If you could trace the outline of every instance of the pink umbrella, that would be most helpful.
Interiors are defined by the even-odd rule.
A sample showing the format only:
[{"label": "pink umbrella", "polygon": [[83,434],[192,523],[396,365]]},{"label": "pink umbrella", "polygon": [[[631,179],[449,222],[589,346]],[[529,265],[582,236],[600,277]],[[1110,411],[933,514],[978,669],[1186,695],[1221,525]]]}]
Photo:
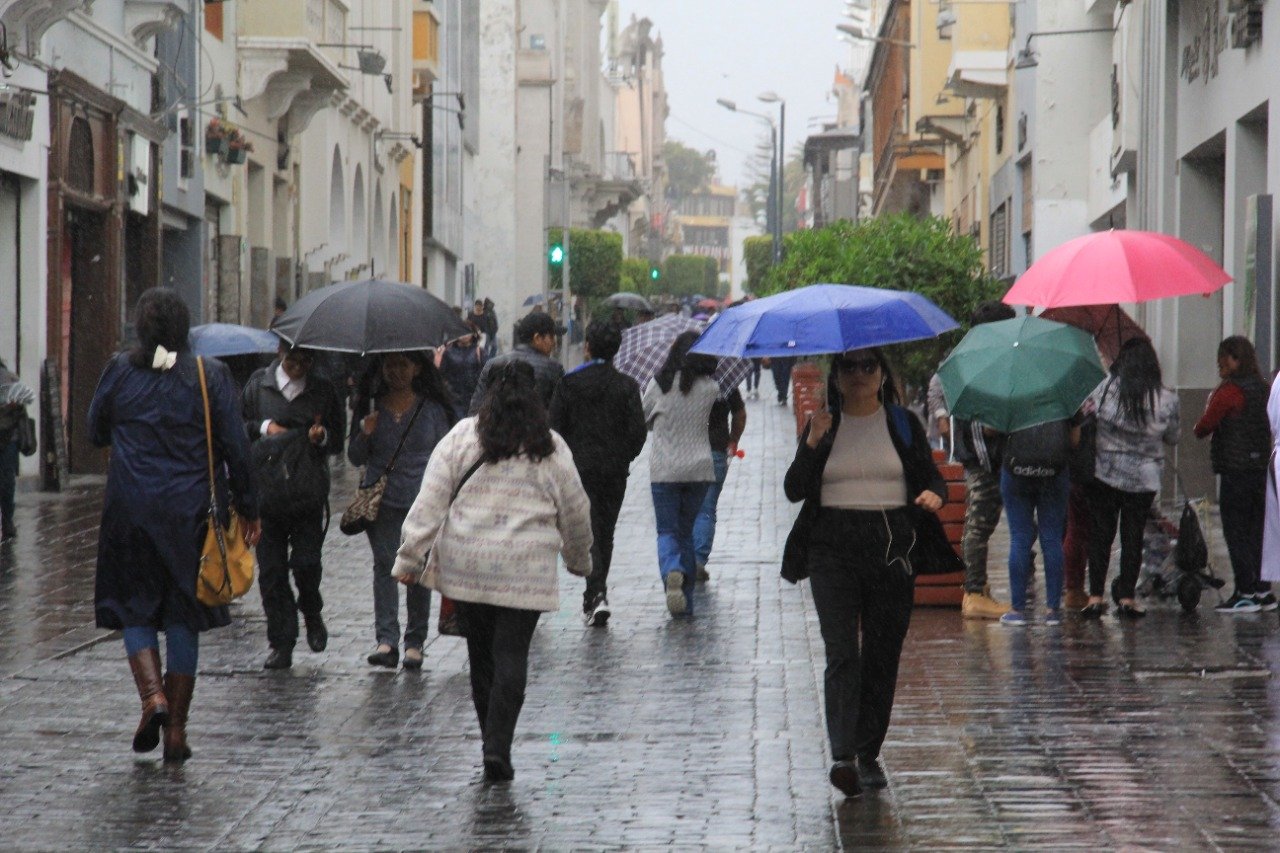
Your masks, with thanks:
[{"label": "pink umbrella", "polygon": [[1020,277],[1002,300],[1007,304],[1055,307],[1142,302],[1159,298],[1211,294],[1233,279],[1204,253],[1184,241],[1162,233],[1127,230],[1112,230],[1087,235],[1070,241],[1050,251]]}]

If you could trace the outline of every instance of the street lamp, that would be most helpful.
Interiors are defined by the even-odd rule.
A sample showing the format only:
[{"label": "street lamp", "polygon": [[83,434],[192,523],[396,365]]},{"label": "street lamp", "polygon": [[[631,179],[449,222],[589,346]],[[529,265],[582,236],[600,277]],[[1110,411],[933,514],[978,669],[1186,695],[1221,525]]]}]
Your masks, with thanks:
[{"label": "street lamp", "polygon": [[766,210],[772,236],[772,253],[774,264],[780,263],[781,258],[781,223],[778,217],[778,199],[781,194],[781,187],[778,166],[778,128],[771,116],[738,107],[736,102],[723,98],[717,98],[717,104],[731,111],[757,118],[767,123],[771,131],[770,141],[772,152],[770,159],[770,197]]},{"label": "street lamp", "polygon": [[774,91],[768,91],[757,96],[760,101],[766,103],[778,103],[779,109],[777,163],[776,167],[778,188],[775,200],[776,206],[776,217],[779,238],[774,247],[774,264],[781,263],[781,248],[780,241],[783,224],[783,199],[785,187],[785,143],[786,101]]},{"label": "street lamp", "polygon": [[1117,31],[1112,26],[1104,28],[1091,28],[1050,31],[1033,32],[1028,35],[1023,48],[1017,55],[1014,66],[1016,70],[1033,68],[1039,65],[1037,55],[1031,50],[1031,41],[1036,38],[1097,33],[1113,33]]}]

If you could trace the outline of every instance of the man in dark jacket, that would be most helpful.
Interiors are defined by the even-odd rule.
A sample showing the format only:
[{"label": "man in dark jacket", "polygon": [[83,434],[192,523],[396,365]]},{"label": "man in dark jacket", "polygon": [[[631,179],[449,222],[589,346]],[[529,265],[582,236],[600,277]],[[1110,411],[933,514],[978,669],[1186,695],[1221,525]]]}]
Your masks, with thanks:
[{"label": "man in dark jacket", "polygon": [[591,505],[592,539],[592,573],[587,579],[583,608],[587,626],[604,626],[611,614],[607,598],[607,584],[617,520],[625,494],[630,462],[642,451],[647,433],[639,389],[632,379],[618,372],[610,363],[621,343],[620,331],[608,321],[595,320],[587,327],[584,351],[589,361],[564,376],[557,387],[550,405],[550,424],[567,442]]},{"label": "man in dark jacket", "polygon": [[[262,536],[257,549],[260,591],[266,616],[270,653],[263,666],[268,669],[289,669],[299,630],[298,611],[305,620],[308,645],[316,653],[326,648],[328,635],[321,614],[323,603],[320,591],[322,573],[321,552],[325,534],[325,519],[329,488],[328,456],[340,453],[344,445],[345,412],[332,382],[313,370],[314,355],[310,351],[281,344],[278,360],[251,375],[243,393],[243,411],[261,502]],[[297,588],[296,599],[289,580],[290,570]]]},{"label": "man in dark jacket", "polygon": [[516,346],[512,351],[496,357],[487,362],[481,372],[478,383],[469,408],[470,414],[477,414],[486,392],[492,371],[513,360],[525,361],[533,367],[537,388],[544,405],[549,405],[557,384],[564,374],[563,366],[549,356],[556,346],[557,335],[563,334],[565,329],[559,325],[545,312],[536,312],[528,315],[521,320],[516,329]]}]

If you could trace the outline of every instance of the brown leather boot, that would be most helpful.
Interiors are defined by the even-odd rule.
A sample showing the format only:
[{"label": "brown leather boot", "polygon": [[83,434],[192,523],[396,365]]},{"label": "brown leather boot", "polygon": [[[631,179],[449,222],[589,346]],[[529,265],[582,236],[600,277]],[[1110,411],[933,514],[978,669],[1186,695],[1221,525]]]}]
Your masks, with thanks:
[{"label": "brown leather boot", "polygon": [[129,662],[142,705],[142,716],[134,736],[132,747],[135,752],[149,752],[158,745],[161,727],[168,722],[170,710],[161,680],[160,658],[157,649],[149,648],[129,657]]},{"label": "brown leather boot", "polygon": [[169,719],[164,732],[164,760],[179,762],[187,760],[193,755],[187,743],[185,729],[190,705],[194,689],[195,677],[190,675],[167,673],[164,677],[164,691],[168,699],[170,711]]}]

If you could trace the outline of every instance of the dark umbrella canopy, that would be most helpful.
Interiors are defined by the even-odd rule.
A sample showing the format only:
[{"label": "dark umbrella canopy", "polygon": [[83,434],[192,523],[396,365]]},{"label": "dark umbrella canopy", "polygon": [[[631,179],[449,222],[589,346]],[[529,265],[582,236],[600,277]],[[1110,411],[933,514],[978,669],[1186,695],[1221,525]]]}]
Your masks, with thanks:
[{"label": "dark umbrella canopy", "polygon": [[1092,334],[1099,349],[1108,362],[1114,361],[1124,343],[1132,339],[1149,337],[1144,330],[1119,305],[1089,305],[1045,309],[1040,316],[1045,319],[1068,324]]},{"label": "dark umbrella canopy", "polygon": [[408,284],[378,280],[336,283],[311,292],[297,300],[274,324],[272,330],[291,345],[323,350],[364,354],[430,349],[474,332],[449,305],[421,288]]},{"label": "dark umbrella canopy", "polygon": [[647,311],[653,311],[653,305],[641,295],[629,292],[620,292],[611,295],[602,301],[607,306],[628,310]]}]

